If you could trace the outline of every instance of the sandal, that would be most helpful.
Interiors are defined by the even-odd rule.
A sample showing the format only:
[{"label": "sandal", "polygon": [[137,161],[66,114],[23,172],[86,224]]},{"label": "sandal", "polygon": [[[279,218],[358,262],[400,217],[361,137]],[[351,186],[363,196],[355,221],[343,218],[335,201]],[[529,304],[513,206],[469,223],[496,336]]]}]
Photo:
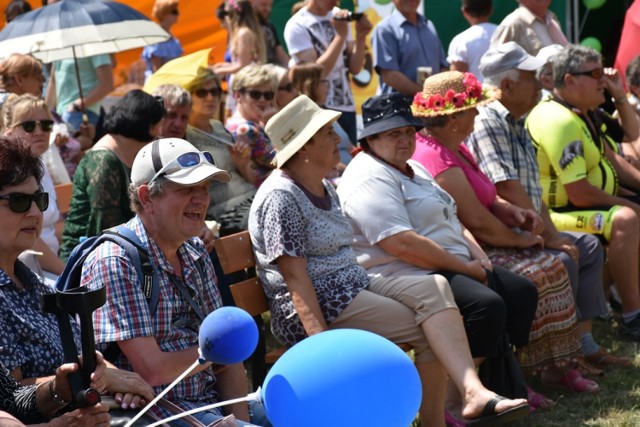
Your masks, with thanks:
[{"label": "sandal", "polygon": [[499,413],[495,412],[496,405],[501,401],[507,398],[497,395],[486,403],[481,415],[477,418],[468,421],[466,426],[471,427],[496,426],[511,422],[529,414],[530,408],[529,404],[525,403],[521,405],[511,408]]},{"label": "sandal", "polygon": [[576,358],[577,368],[581,373],[583,377],[593,378],[603,376],[605,375],[604,370],[600,369],[589,362],[585,356],[579,356]]},{"label": "sandal", "polygon": [[531,408],[532,412],[537,411],[544,410],[550,408],[555,405],[555,402],[542,394],[535,391],[528,386],[527,387],[527,400]]},{"label": "sandal", "polygon": [[584,357],[586,361],[595,366],[604,368],[609,367],[630,367],[632,364],[632,359],[622,356],[617,356],[608,352],[601,346],[598,351],[595,353]]},{"label": "sandal", "polygon": [[599,391],[599,386],[595,381],[584,378],[578,369],[572,369],[565,372],[559,380],[541,380],[541,382],[544,386],[566,390],[578,393],[593,393]]}]

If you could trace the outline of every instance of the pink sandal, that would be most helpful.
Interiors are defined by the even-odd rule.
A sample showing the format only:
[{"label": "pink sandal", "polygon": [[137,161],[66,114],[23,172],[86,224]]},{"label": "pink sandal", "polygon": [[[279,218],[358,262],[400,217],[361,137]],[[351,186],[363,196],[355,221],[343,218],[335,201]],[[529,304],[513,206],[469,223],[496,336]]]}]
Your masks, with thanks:
[{"label": "pink sandal", "polygon": [[555,402],[542,394],[535,391],[527,385],[527,400],[531,408],[531,412],[543,410],[550,408],[555,405]]},{"label": "pink sandal", "polygon": [[581,393],[593,393],[599,391],[599,385],[594,381],[583,377],[579,370],[575,369],[567,370],[560,379],[556,381],[544,380],[541,383],[546,386]]}]

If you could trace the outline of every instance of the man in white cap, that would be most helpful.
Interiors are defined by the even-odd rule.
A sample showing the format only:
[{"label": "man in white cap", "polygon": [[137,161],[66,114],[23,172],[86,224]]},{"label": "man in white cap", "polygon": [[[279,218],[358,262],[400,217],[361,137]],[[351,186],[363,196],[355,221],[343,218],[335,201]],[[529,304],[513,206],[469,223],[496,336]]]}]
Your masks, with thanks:
[{"label": "man in white cap", "polygon": [[[217,168],[210,153],[200,151],[186,141],[177,138],[155,140],[141,149],[133,162],[129,192],[132,209],[137,215],[124,225],[133,231],[147,251],[159,286],[159,299],[155,311],[149,308],[143,289],[139,284],[135,266],[122,247],[112,242],[104,242],[90,254],[83,265],[81,284],[94,289],[106,285],[107,301],[93,316],[96,342],[103,350],[111,343],[116,343],[120,351],[113,361],[119,368],[137,372],[159,393],[198,359],[198,327],[207,314],[222,306],[214,270],[203,242],[197,238],[202,228],[209,203],[209,185],[211,180],[229,182],[230,173]],[[166,398],[183,410],[195,409],[222,400],[245,396],[247,391],[247,380],[242,363],[224,367],[214,373],[210,362],[199,366],[169,392]],[[240,403],[227,407],[243,427],[250,420],[248,404]],[[215,409],[193,415],[207,425],[222,417],[222,413]],[[163,418],[171,414],[156,406],[153,411]]]}]

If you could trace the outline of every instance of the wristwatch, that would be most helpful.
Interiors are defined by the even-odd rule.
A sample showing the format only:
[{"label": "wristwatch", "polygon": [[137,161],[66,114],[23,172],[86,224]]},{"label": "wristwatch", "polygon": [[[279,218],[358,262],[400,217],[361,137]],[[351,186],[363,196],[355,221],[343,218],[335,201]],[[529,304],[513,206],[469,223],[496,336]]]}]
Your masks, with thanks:
[{"label": "wristwatch", "polygon": [[60,405],[65,406],[70,403],[63,399],[55,392],[54,388],[54,384],[55,380],[51,380],[48,385],[50,396],[52,400],[56,403]]}]

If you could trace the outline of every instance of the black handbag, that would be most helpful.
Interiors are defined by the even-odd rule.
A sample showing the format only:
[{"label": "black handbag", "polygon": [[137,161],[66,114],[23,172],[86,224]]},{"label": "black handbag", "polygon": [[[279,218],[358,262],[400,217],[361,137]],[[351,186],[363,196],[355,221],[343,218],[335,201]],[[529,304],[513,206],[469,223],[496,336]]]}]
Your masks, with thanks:
[{"label": "black handbag", "polygon": [[500,395],[511,399],[518,398],[527,398],[527,393],[525,376],[514,353],[508,338],[508,334],[504,333],[501,340],[499,353],[495,356],[486,358],[479,368],[479,376],[484,386],[488,389]]}]

